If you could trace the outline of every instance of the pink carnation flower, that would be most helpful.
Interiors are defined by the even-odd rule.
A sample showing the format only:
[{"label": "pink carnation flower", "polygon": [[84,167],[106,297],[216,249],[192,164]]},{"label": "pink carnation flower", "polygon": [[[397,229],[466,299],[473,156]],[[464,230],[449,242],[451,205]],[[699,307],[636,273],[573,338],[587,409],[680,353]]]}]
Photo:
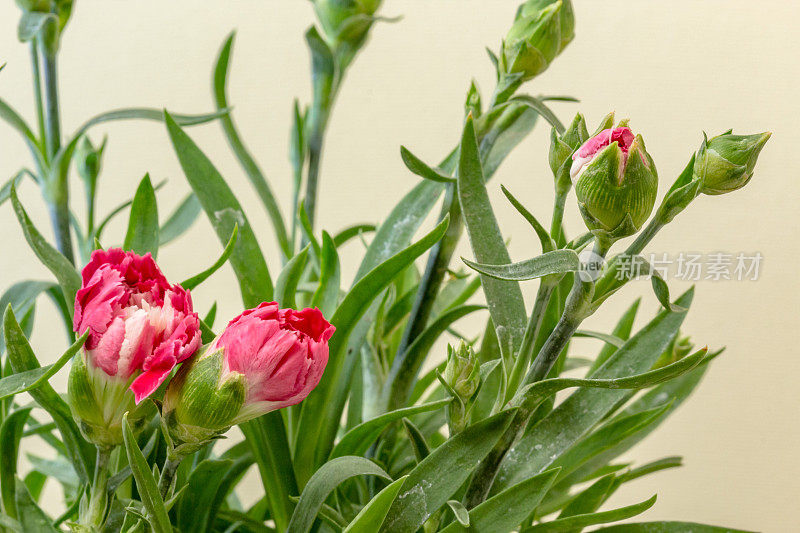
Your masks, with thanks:
[{"label": "pink carnation flower", "polygon": [[176,365],[194,354],[200,344],[199,320],[192,307],[191,294],[178,285],[170,285],[149,253],[143,256],[117,249],[95,250],[82,272],[82,287],[76,295],[73,329],[80,335],[88,329],[90,334],[84,346],[88,364],[103,371],[106,375],[127,381],[133,378],[130,386],[137,404],[156,390],[165,380]]}]

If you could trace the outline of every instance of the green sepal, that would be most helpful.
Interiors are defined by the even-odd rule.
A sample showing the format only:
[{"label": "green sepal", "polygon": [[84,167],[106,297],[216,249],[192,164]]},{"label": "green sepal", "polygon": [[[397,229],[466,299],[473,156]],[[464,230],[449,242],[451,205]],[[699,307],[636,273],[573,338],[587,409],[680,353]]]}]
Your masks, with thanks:
[{"label": "green sepal", "polygon": [[123,444],[122,419],[125,412],[129,412],[129,419],[132,429],[138,432],[157,412],[152,402],[145,401],[136,406],[133,392],[129,390],[131,380],[123,380],[113,376],[109,376],[102,370],[86,364],[85,357],[81,352],[73,357],[71,370],[68,379],[68,402],[72,415],[82,434],[88,441],[100,447],[111,448]]},{"label": "green sepal", "polygon": [[168,386],[162,411],[162,422],[174,448],[179,453],[189,453],[198,449],[203,445],[224,433],[234,422],[244,405],[246,397],[246,380],[242,374],[235,372],[223,373],[223,350],[215,350],[186,361]]}]

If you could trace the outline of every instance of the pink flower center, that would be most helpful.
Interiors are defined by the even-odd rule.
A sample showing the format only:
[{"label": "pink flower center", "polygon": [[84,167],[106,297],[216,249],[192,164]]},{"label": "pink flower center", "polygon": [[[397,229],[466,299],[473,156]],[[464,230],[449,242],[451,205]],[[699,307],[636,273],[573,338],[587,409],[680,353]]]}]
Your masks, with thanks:
[{"label": "pink flower center", "polygon": [[[622,159],[620,165],[619,179],[621,179],[627,165],[628,155],[631,148],[635,140],[635,136],[629,127],[625,127],[612,128],[602,130],[602,131],[584,143],[573,155],[573,163],[570,172],[572,179],[576,179],[589,162],[593,160],[596,155],[611,144],[616,142],[622,153]],[[642,155],[642,160],[647,166],[647,163]]]}]

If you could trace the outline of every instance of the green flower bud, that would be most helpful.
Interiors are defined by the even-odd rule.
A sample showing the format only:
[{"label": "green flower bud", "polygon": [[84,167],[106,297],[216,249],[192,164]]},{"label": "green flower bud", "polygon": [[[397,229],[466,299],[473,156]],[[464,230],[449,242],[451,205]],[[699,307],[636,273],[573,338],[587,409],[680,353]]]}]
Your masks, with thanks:
[{"label": "green flower bud", "polygon": [[653,208],[657,194],[658,180],[654,162],[646,150],[641,135],[635,136],[627,126],[603,130],[583,144],[574,154],[571,172],[581,213],[589,229],[598,232],[606,232],[613,240],[636,233],[648,218]]},{"label": "green flower bud", "polygon": [[246,385],[244,376],[236,372],[223,372],[223,349],[209,349],[201,356],[186,361],[168,386],[162,410],[162,422],[177,453],[191,453],[229,429],[235,422],[245,403],[246,395]]},{"label": "green flower bud", "polygon": [[151,402],[143,402],[136,406],[133,393],[130,389],[131,381],[108,376],[100,369],[87,365],[83,353],[78,353],[73,359],[68,381],[68,402],[72,415],[84,437],[90,442],[101,447],[110,448],[123,444],[122,429],[122,416],[129,411],[128,420],[135,432],[156,414],[156,406]]},{"label": "green flower bud", "polygon": [[701,192],[710,195],[716,195],[734,191],[746,185],[752,178],[757,159],[763,147],[772,134],[768,132],[751,135],[735,135],[729,132],[704,141],[696,156],[693,172],[695,177],[702,180]]},{"label": "green flower bud", "polygon": [[462,401],[467,401],[472,398],[480,383],[479,366],[476,356],[472,348],[462,341],[457,350],[448,345],[448,357],[446,366],[443,375],[444,379],[456,393]]},{"label": "green flower bud", "polygon": [[499,67],[502,75],[519,74],[523,81],[531,79],[545,70],[554,59],[567,46],[574,36],[574,12],[570,0],[530,0],[519,8],[515,20],[502,45]]}]

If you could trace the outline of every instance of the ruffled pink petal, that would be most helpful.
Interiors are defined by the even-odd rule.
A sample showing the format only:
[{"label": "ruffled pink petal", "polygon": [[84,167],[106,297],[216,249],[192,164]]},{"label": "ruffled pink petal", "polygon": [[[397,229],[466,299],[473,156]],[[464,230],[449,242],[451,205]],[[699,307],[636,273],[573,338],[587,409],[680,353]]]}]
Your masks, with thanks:
[{"label": "ruffled pink petal", "polygon": [[157,390],[161,384],[165,381],[175,365],[175,360],[169,357],[164,357],[157,361],[153,361],[152,367],[139,375],[131,384],[130,390],[134,392],[135,403],[138,405],[141,401]]},{"label": "ruffled pink petal", "polygon": [[108,376],[116,376],[118,372],[118,365],[119,353],[125,338],[126,327],[124,318],[118,315],[109,325],[104,334],[98,338],[98,341],[93,349],[87,349],[88,360],[96,367],[102,369]]}]

